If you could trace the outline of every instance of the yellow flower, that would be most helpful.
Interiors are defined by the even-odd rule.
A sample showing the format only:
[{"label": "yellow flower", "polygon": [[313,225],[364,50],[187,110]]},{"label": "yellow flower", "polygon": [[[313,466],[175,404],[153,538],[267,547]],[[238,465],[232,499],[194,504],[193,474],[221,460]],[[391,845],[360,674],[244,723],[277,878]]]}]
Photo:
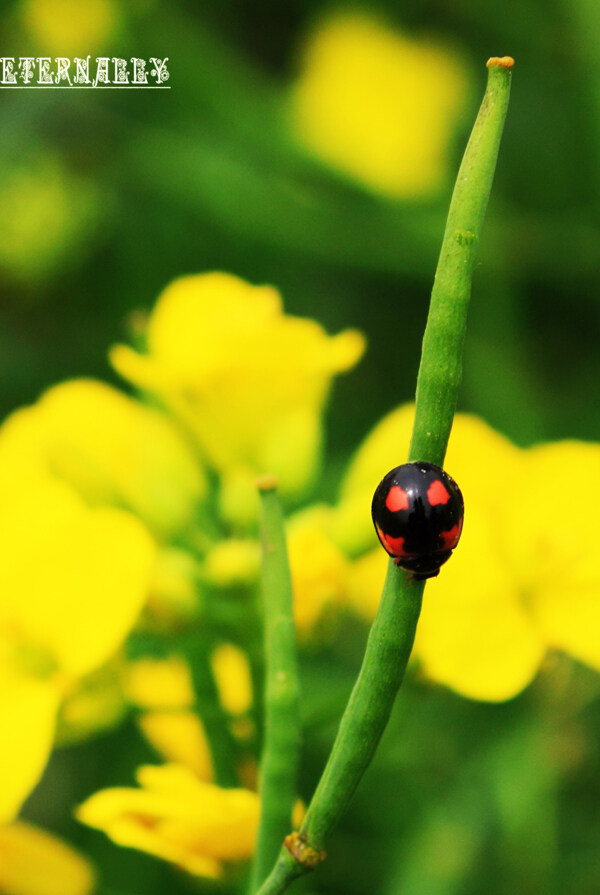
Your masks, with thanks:
[{"label": "yellow flower", "polygon": [[94,873],[88,862],[72,848],[48,833],[22,822],[15,822],[5,826],[0,826],[0,891],[5,895],[88,895],[94,887]]},{"label": "yellow flower", "polygon": [[254,541],[238,539],[229,539],[216,544],[209,552],[206,557],[204,569],[204,574],[207,580],[214,586],[221,588],[237,587],[254,583],[258,579],[260,571],[260,548],[258,543]]},{"label": "yellow flower", "polygon": [[26,457],[21,466],[16,460],[0,465],[0,490],[3,496],[0,518],[0,715],[3,727],[12,733],[0,740],[0,821],[10,820],[40,776],[50,752],[59,704],[74,682],[101,666],[117,649],[133,625],[146,596],[154,554],[153,541],[139,521],[122,510],[110,508],[89,509],[68,485],[34,470]]},{"label": "yellow flower", "polygon": [[195,699],[191,672],[188,663],[180,656],[175,654],[165,658],[143,658],[128,663],[124,676],[124,689],[128,699],[142,709],[150,710],[183,709],[193,706]]},{"label": "yellow flower", "polygon": [[490,701],[502,701],[515,695],[532,681],[546,653],[546,645],[528,607],[509,561],[503,556],[494,519],[483,512],[475,500],[469,504],[468,533],[438,579],[429,586],[415,647],[415,654],[421,661],[426,675],[471,698]]},{"label": "yellow flower", "polygon": [[144,711],[138,718],[138,723],[143,733],[159,754],[170,762],[182,764],[191,770],[199,780],[210,782],[214,776],[210,747],[201,720],[194,711],[195,696],[191,672],[188,664],[181,656],[174,654],[164,659],[145,658],[129,663],[124,674],[124,689],[129,700]]},{"label": "yellow flower", "polygon": [[597,635],[600,623],[600,558],[593,542],[597,524],[597,497],[600,493],[600,444],[571,441],[563,441],[538,446],[528,451],[521,478],[514,486],[515,500],[520,501],[520,488],[526,496],[525,513],[506,523],[506,536],[516,569],[523,583],[524,594],[548,645],[566,652],[582,662],[600,671],[600,640]]},{"label": "yellow flower", "polygon": [[[199,779],[210,782],[214,776],[209,744],[201,720],[194,712],[196,700],[190,667],[182,656],[174,654],[166,658],[145,658],[128,663],[124,679],[124,687],[127,698],[144,712],[138,719],[139,725],[146,737],[158,752],[169,761],[183,764],[192,770]],[[210,659],[222,708],[237,722],[243,722],[252,704],[252,684],[250,667],[245,653],[233,644],[222,642],[211,652]],[[248,732],[248,724],[241,724],[233,731],[242,735]]]},{"label": "yellow flower", "polygon": [[33,644],[65,673],[78,677],[93,670],[108,658],[132,627],[145,598],[153,554],[153,544],[144,527],[131,515],[113,508],[88,509],[73,490],[54,482],[30,479],[18,482],[2,475],[3,503],[0,519],[0,541],[4,548],[0,567],[0,616],[4,629],[14,641]]},{"label": "yellow flower", "polygon": [[128,397],[113,388],[98,381],[82,379],[65,382],[47,390],[35,405],[17,411],[6,420],[0,429],[0,462],[10,462],[10,458],[28,459],[36,466],[72,484],[90,505],[116,505],[132,510],[160,537],[181,533],[189,523],[205,490],[204,477],[190,449],[171,422],[160,412]]},{"label": "yellow flower", "polygon": [[[533,679],[549,649],[560,649],[600,671],[600,647],[594,633],[600,622],[600,559],[589,547],[589,533],[594,527],[594,502],[588,498],[600,490],[600,445],[565,442],[521,450],[473,416],[456,415],[445,467],[457,481],[465,497],[465,526],[460,544],[437,578],[428,583],[414,650],[426,675],[471,698],[500,702],[517,694]],[[357,506],[363,506],[360,531],[354,533],[354,548],[361,543],[366,548],[370,500],[380,478],[405,459],[398,454],[399,446],[409,444],[413,407],[402,407],[388,415],[369,436],[349,469],[338,513],[343,515],[345,507],[358,519]],[[355,561],[351,583],[351,601],[366,615],[375,613],[388,559],[379,547]],[[341,522],[337,531],[346,532]]]},{"label": "yellow flower", "polygon": [[300,636],[305,636],[314,630],[328,608],[341,605],[345,600],[349,567],[348,561],[329,535],[332,512],[326,505],[316,505],[292,516],[288,523],[288,548],[294,599],[294,615],[297,630]]},{"label": "yellow flower", "polygon": [[244,522],[255,519],[257,508],[255,475],[266,472],[277,474],[282,494],[300,493],[314,476],[319,460],[321,440],[321,414],[333,375],[351,368],[358,360],[365,344],[359,332],[347,331],[330,338],[316,321],[284,315],[278,291],[269,286],[254,287],[226,273],[209,273],[177,279],[162,293],[149,319],[147,333],[148,354],[142,355],[125,346],[116,346],[110,355],[115,368],[134,384],[159,396],[163,403],[190,429],[207,461],[221,474],[221,507],[226,517]]},{"label": "yellow flower", "polygon": [[211,662],[222,706],[227,713],[234,716],[245,715],[252,706],[252,685],[250,668],[247,656],[240,648],[230,643],[221,643],[213,651],[211,655]]},{"label": "yellow flower", "polygon": [[[0,662],[0,714],[2,729],[7,733],[0,738],[0,828],[16,816],[24,800],[40,779],[52,748],[57,713],[60,700],[59,688],[51,681],[41,680],[22,674]],[[7,644],[0,641],[0,651],[5,652]]]},{"label": "yellow flower", "polygon": [[340,494],[340,500],[332,522],[333,535],[344,551],[352,555],[361,554],[372,544],[374,531],[371,519],[371,501],[376,487],[387,472],[405,460],[401,453],[409,443],[414,411],[412,405],[404,405],[383,418],[369,434],[355,455],[345,475]]},{"label": "yellow flower", "polygon": [[74,3],[69,0],[24,0],[21,4],[21,18],[26,28],[38,45],[48,56],[84,57],[104,48],[119,24],[119,9],[114,0],[87,0],[84,4]]},{"label": "yellow flower", "polygon": [[157,629],[163,632],[190,625],[197,616],[200,608],[198,581],[198,562],[187,550],[165,546],[157,552],[147,603],[141,624],[151,629]]},{"label": "yellow flower", "polygon": [[[172,862],[192,874],[215,878],[222,875],[227,863],[248,859],[254,852],[260,813],[260,800],[256,792],[247,788],[223,789],[212,782],[213,772],[209,749],[201,722],[191,711],[195,698],[190,668],[182,657],[173,655],[165,659],[142,659],[129,664],[124,688],[130,699],[145,710],[140,720],[141,727],[152,743],[171,762],[165,765],[139,768],[136,776],[141,788],[119,788],[103,790],[91,796],[76,812],[79,820],[104,832],[118,844],[136,848]],[[231,644],[223,643],[210,655],[223,708],[231,715],[235,726],[246,720],[243,716],[251,706],[252,692],[248,662],[243,652]],[[246,761],[239,770],[247,777],[255,778],[255,765]]]},{"label": "yellow flower", "polygon": [[190,769],[198,780],[209,782],[214,780],[214,770],[212,757],[204,727],[199,717],[191,710],[156,710],[143,713],[138,719],[139,727],[146,738],[157,752],[168,761],[180,764]]},{"label": "yellow flower", "polygon": [[468,82],[464,64],[452,50],[430,41],[408,37],[365,12],[339,11],[324,18],[308,38],[303,55],[302,68],[291,95],[292,127],[301,141],[326,162],[376,191],[398,198],[413,198],[439,191],[447,181],[452,137],[459,123],[468,93]]},{"label": "yellow flower", "polygon": [[249,858],[253,854],[259,821],[259,798],[256,793],[243,789],[226,789],[201,781],[187,768],[181,765],[170,764],[158,767],[144,766],[136,772],[141,789],[121,788],[103,790],[93,795],[78,809],[77,816],[80,821],[103,831],[117,844],[136,848],[172,862],[194,875],[218,877],[223,873],[223,863]]}]

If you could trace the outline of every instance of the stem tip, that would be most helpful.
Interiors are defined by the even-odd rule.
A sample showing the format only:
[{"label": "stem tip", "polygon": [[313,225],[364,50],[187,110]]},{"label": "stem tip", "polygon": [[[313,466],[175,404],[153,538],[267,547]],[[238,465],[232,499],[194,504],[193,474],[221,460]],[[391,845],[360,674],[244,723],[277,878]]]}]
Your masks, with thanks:
[{"label": "stem tip", "polygon": [[492,57],[487,61],[486,65],[488,68],[495,67],[499,67],[507,69],[511,69],[514,65],[514,59],[509,56],[505,56],[501,57]]},{"label": "stem tip", "polygon": [[278,485],[278,481],[275,475],[270,474],[266,474],[259,477],[256,481],[256,486],[259,491],[271,491],[276,490]]}]

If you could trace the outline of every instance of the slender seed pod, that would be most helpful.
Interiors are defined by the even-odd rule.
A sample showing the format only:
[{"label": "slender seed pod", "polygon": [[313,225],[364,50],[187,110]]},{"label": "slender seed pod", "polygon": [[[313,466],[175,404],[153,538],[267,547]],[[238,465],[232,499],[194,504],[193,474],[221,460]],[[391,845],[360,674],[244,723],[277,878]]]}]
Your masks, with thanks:
[{"label": "slender seed pod", "polygon": [[255,890],[266,877],[276,857],[282,841],[289,828],[296,795],[296,779],[300,744],[299,687],[296,658],[291,577],[286,546],[283,517],[276,490],[277,482],[273,476],[263,476],[258,483],[261,504],[262,582],[266,671],[265,717],[265,734],[260,773],[261,814],[256,853],[252,872],[251,891]]}]

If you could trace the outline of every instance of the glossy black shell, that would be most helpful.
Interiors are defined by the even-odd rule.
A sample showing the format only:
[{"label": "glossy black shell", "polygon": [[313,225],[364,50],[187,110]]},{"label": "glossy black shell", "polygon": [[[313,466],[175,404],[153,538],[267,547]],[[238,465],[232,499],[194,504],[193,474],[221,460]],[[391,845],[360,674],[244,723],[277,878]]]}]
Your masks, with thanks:
[{"label": "glossy black shell", "polygon": [[[448,560],[460,537],[464,513],[464,505],[461,492],[455,481],[441,467],[425,462],[414,462],[401,465],[392,470],[382,479],[375,492],[372,504],[372,517],[379,538],[384,548],[400,567],[412,573],[414,579],[421,580],[436,576],[441,566]],[[399,488],[390,499],[390,491]]]}]

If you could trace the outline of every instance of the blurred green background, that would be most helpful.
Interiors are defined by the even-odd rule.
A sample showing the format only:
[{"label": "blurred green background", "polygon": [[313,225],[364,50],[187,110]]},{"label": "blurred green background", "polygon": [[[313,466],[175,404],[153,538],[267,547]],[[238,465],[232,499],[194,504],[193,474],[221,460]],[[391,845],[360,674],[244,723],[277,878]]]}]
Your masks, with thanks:
[{"label": "blurred green background", "polygon": [[[328,414],[328,480],[332,494],[342,465],[383,412],[412,397],[428,300],[451,190],[450,180],[434,194],[403,200],[382,195],[319,161],[294,140],[286,122],[289,90],[298,72],[300,48],[316,17],[331,6],[314,0],[207,0],[203,3],[111,0],[81,49],[59,48],[70,17],[56,21],[59,38],[36,26],[36,4],[4,3],[0,27],[6,56],[92,54],[169,58],[170,91],[0,91],[0,294],[0,409],[4,415],[62,378],[90,375],[117,382],[106,361],[106,347],[135,330],[135,311],[148,308],[168,281],[181,274],[220,269],[281,289],[287,312],[316,317],[331,333],[352,325],[366,332],[370,350],[357,369],[337,383]],[[449,170],[455,171],[485,85],[485,61],[491,54],[515,56],[512,101],[475,278],[460,408],[477,413],[520,445],[560,438],[598,439],[600,428],[600,72],[595,57],[600,41],[600,8],[590,0],[382,2],[363,5],[415,39],[431,36],[460,55],[471,84],[447,150]],[[480,705],[409,681],[378,755],[330,849],[330,858],[304,891],[350,895],[448,895],[452,893],[596,893],[600,891],[599,691],[594,673],[560,661],[523,695],[505,706]],[[101,786],[130,782],[134,766],[152,756],[131,725],[88,744],[59,751],[24,814],[81,846],[100,865],[104,895],[184,893],[211,888],[143,855],[122,850],[70,819],[70,807]],[[312,792],[360,659],[365,633],[347,622],[334,646],[316,648],[304,659],[305,737],[302,796]],[[331,687],[321,692],[325,672]]]}]

